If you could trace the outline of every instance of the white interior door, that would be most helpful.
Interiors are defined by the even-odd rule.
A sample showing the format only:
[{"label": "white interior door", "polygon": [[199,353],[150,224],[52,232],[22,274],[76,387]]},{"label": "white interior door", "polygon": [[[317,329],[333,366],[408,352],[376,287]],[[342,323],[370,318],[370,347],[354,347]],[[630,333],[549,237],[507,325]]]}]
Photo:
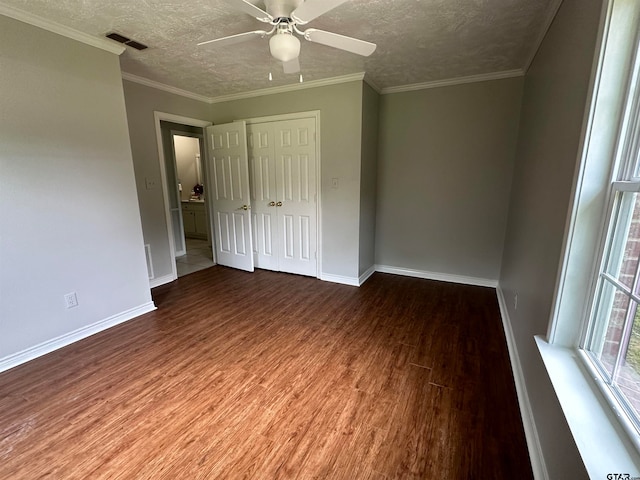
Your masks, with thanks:
[{"label": "white interior door", "polygon": [[249,179],[246,131],[244,121],[207,127],[208,143],[210,151],[207,170],[211,178],[208,184],[212,186],[212,194],[208,196],[212,213],[216,255],[218,264],[249,271],[254,271],[253,252],[251,242],[251,231]]},{"label": "white interior door", "polygon": [[277,237],[278,229],[277,221],[276,192],[275,133],[273,123],[248,124],[247,132],[249,151],[249,164],[251,188],[253,248],[255,267],[270,270],[279,270]]},{"label": "white interior door", "polygon": [[279,271],[312,276],[317,276],[316,250],[317,246],[316,171],[315,118],[304,118],[295,120],[279,121],[275,125],[276,188],[279,235]]},{"label": "white interior door", "polygon": [[252,189],[252,203],[254,210],[252,214],[254,263],[255,267],[317,277],[317,216],[315,118],[300,119],[252,124],[248,126],[249,152]]}]

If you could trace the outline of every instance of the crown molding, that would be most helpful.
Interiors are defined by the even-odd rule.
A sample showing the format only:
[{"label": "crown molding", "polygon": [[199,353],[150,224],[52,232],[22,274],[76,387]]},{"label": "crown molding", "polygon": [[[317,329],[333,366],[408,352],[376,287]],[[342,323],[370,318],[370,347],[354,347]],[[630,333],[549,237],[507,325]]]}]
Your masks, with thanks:
[{"label": "crown molding", "polygon": [[360,73],[325,79],[316,80],[275,87],[273,87],[252,91],[214,97],[209,97],[168,85],[132,74],[126,72],[122,72],[122,78],[129,81],[199,101],[211,104],[256,97],[325,86],[364,80],[365,74],[362,72]]},{"label": "crown molding", "polygon": [[210,99],[210,103],[219,103],[223,102],[250,98],[281,93],[338,84],[364,80],[365,75],[363,71],[359,73],[325,79],[315,80],[268,88],[252,91],[235,94],[226,95],[214,97]]},{"label": "crown molding", "polygon": [[122,79],[195,100],[211,104],[226,102],[313,88],[357,81],[364,81],[379,94],[383,95],[439,87],[524,76],[524,70],[514,70],[449,79],[394,87],[380,88],[373,81],[370,76],[362,72],[354,74],[324,79],[309,81],[251,91],[213,97],[208,97],[122,71]]},{"label": "crown molding", "polygon": [[528,71],[544,40],[554,20],[557,15],[563,0],[552,0],[548,6],[546,18],[538,37],[531,50],[523,69],[525,73]]},{"label": "crown molding", "polygon": [[7,5],[0,2],[0,14],[48,31],[115,54],[120,55],[125,51],[125,47],[112,41],[84,33],[80,31],[63,25],[53,21],[24,11]]},{"label": "crown molding", "polygon": [[379,94],[381,94],[381,90],[379,86],[374,82],[369,74],[365,73],[364,78],[364,82],[365,82],[375,91]]},{"label": "crown molding", "polygon": [[434,81],[400,86],[382,88],[381,94],[388,94],[404,92],[449,86],[486,81],[496,80],[522,76],[526,73],[521,69],[513,70],[483,74]]},{"label": "crown molding", "polygon": [[206,96],[197,94],[192,92],[168,85],[129,73],[122,71],[122,79],[143,85],[170,93],[206,103],[212,103],[211,98]]}]

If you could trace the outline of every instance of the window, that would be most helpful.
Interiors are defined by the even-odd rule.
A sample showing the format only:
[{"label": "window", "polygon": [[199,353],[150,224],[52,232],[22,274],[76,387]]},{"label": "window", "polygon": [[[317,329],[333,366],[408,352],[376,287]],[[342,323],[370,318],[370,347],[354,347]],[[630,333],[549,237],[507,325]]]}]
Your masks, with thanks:
[{"label": "window", "polygon": [[582,344],[585,357],[606,385],[617,410],[625,413],[636,432],[640,433],[640,91],[638,79],[640,63],[636,45],[636,59],[629,84],[624,115],[617,144],[614,172],[614,177],[609,186],[609,203],[603,236],[600,265],[598,269],[594,297],[587,327]]},{"label": "window", "polygon": [[[580,157],[575,174],[574,192],[565,234],[565,241],[551,319],[546,337],[536,336],[536,344],[586,469],[591,478],[605,478],[612,472],[628,472],[640,476],[640,410],[637,393],[640,388],[640,365],[637,361],[640,293],[638,240],[640,209],[640,94],[639,80],[640,0],[605,0],[592,81],[592,90],[585,119]],[[601,401],[603,396],[609,401],[608,405]]]}]

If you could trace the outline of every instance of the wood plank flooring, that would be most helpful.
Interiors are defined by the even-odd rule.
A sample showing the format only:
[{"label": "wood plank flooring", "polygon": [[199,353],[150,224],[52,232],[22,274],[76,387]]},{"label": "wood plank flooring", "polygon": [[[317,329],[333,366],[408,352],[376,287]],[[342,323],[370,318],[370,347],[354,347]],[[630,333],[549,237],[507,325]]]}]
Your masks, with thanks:
[{"label": "wood plank flooring", "polygon": [[218,266],[189,275],[152,291],[158,310],[11,370],[0,374],[0,479],[280,479],[527,479],[532,475],[494,290],[375,273],[360,289],[298,276],[262,271],[250,274]]}]

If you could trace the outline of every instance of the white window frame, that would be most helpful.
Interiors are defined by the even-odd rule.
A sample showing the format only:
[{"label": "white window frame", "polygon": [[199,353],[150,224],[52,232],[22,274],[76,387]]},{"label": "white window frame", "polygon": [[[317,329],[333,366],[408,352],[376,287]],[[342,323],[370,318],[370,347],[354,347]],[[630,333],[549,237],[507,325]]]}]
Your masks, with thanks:
[{"label": "white window frame", "polygon": [[[621,196],[625,193],[640,193],[640,31],[634,40],[634,60],[626,91],[624,112],[619,131],[614,165],[607,193],[608,203],[599,244],[598,267],[594,274],[588,303],[590,307],[582,328],[579,346],[579,354],[589,372],[597,378],[597,385],[606,399],[636,448],[640,451],[640,412],[636,412],[624,396],[615,382],[616,373],[620,367],[621,357],[626,349],[621,347],[618,352],[613,372],[609,374],[595,357],[589,348],[594,334],[594,330],[599,327],[596,314],[603,284],[607,282],[617,290],[622,292],[632,301],[640,305],[640,297],[633,293],[633,288],[630,289],[606,273],[606,264],[614,248],[612,238],[615,233],[617,219],[622,202]],[[626,319],[623,328],[623,342],[630,337],[633,322]]]},{"label": "white window frame", "polygon": [[631,78],[638,78],[633,67],[637,65],[640,22],[640,3],[635,0],[604,0],[597,50],[575,177],[552,313],[546,337],[536,336],[535,340],[550,379],[588,473],[593,478],[605,478],[610,472],[621,471],[640,477],[640,438],[627,416],[620,411],[617,401],[582,347],[587,337],[590,318],[610,215],[614,202],[614,189],[635,189],[636,177],[630,183],[618,181],[630,177],[617,166],[625,152],[620,141],[621,133],[629,131],[630,113],[640,101],[630,107],[627,101]]}]

